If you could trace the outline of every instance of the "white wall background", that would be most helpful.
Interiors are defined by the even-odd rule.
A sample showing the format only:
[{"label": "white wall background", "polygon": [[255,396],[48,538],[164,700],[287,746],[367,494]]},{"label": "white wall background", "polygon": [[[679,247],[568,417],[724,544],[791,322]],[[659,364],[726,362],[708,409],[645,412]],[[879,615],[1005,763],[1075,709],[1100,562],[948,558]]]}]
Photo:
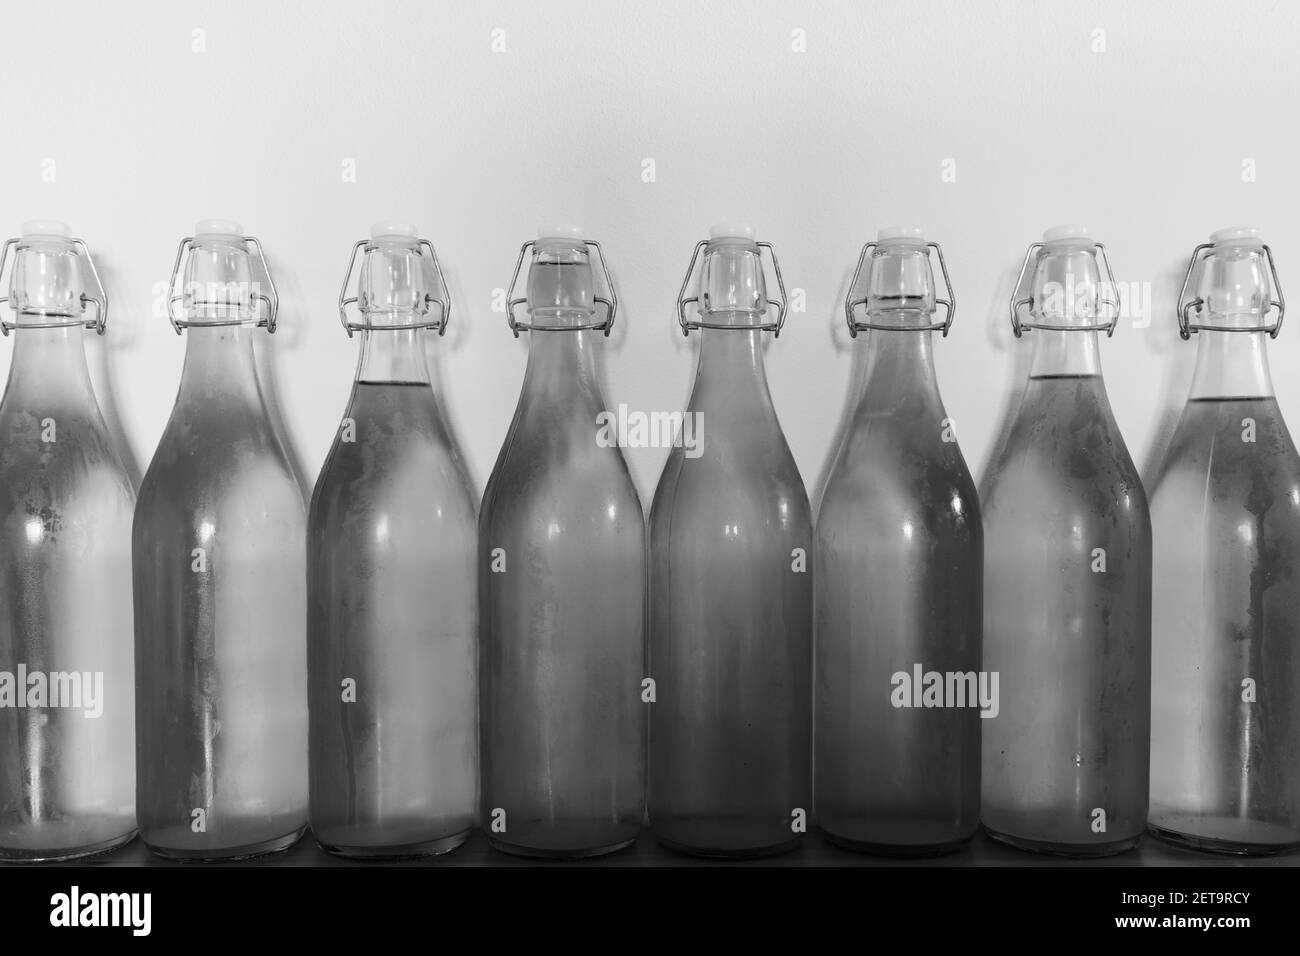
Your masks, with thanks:
[{"label": "white wall background", "polygon": [[[281,295],[281,328],[264,352],[268,373],[299,468],[313,481],[347,400],[357,349],[338,326],[335,302],[350,246],[380,217],[412,219],[437,245],[458,305],[452,330],[433,346],[447,403],[480,490],[508,425],[523,372],[527,340],[514,341],[491,301],[539,220],[576,220],[604,244],[619,283],[622,328],[607,345],[608,401],[650,411],[681,408],[688,394],[697,339],[683,340],[674,321],[674,299],[693,245],[717,218],[747,219],[778,248],[788,286],[805,289],[807,304],[767,354],[774,399],[808,485],[817,485],[845,400],[851,358],[840,305],[859,248],[882,224],[918,223],[944,245],[960,304],[955,331],[939,350],[940,383],[972,469],[980,474],[1025,368],[1005,317],[1008,292],[1027,243],[1058,221],[1085,221],[1108,246],[1121,283],[1152,283],[1152,326],[1124,326],[1104,348],[1104,364],[1118,420],[1145,475],[1185,395],[1194,348],[1176,337],[1173,303],[1190,248],[1220,225],[1258,224],[1300,302],[1300,125],[1300,5],[1252,0],[1113,2],[686,2],[309,2],[176,0],[127,5],[81,2],[11,4],[0,22],[4,147],[0,152],[0,234],[15,235],[24,218],[64,217],[92,246],[112,300],[109,336],[92,343],[92,366],[106,412],[128,447],[137,476],[147,463],[174,400],[184,347],[154,303],[181,238],[199,217],[235,217],[264,242]],[[1274,345],[1273,372],[1286,415],[1300,427],[1300,316]],[[666,451],[630,453],[641,494],[649,500]],[[644,159],[655,160],[656,181],[643,182]],[[356,182],[343,181],[344,161],[355,161]]]}]

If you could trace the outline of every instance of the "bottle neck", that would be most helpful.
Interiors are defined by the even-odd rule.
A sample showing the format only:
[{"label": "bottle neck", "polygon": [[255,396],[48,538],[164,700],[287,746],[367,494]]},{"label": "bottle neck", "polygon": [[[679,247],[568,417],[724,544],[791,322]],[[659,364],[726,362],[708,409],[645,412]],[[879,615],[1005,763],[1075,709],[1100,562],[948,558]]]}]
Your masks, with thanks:
[{"label": "bottle neck", "polygon": [[570,331],[530,331],[528,361],[522,395],[526,401],[566,404],[585,401],[603,405],[595,358],[596,340],[602,334],[593,330]]},{"label": "bottle neck", "polygon": [[42,329],[20,327],[13,331],[14,345],[6,396],[22,396],[23,400],[50,403],[82,404],[95,401],[84,350],[84,328],[77,326]]},{"label": "bottle neck", "polygon": [[189,326],[186,331],[187,344],[178,403],[190,402],[228,409],[241,406],[262,406],[263,402],[257,375],[253,341],[256,328],[249,325],[228,325],[224,326]]},{"label": "bottle neck", "polygon": [[700,411],[709,405],[726,416],[745,416],[771,407],[764,362],[762,332],[756,327],[767,320],[769,305],[759,247],[751,240],[731,237],[709,239],[701,266],[699,299],[701,323],[713,328],[700,328],[701,343],[696,381],[690,402],[692,410]]},{"label": "bottle neck", "polygon": [[1202,330],[1197,332],[1197,358],[1189,398],[1255,398],[1272,397],[1274,393],[1268,364],[1266,332],[1259,332]]},{"label": "bottle neck", "polygon": [[1030,372],[1030,378],[1101,376],[1097,331],[1070,331],[1046,329],[1034,329],[1026,333],[1033,340],[1033,354]]},{"label": "bottle neck", "polygon": [[359,362],[356,377],[357,383],[409,383],[430,384],[431,376],[424,348],[424,329],[409,328],[392,330],[362,331]]},{"label": "bottle neck", "polygon": [[[771,405],[764,363],[762,332],[757,329],[713,329],[700,329],[701,343],[696,381],[691,401],[692,410],[699,410],[705,406],[725,407],[729,406],[758,407]],[[716,323],[728,322],[724,313],[710,313],[708,321]],[[749,314],[734,314],[736,323],[749,323],[754,319]]]},{"label": "bottle neck", "polygon": [[891,402],[910,396],[937,394],[937,382],[933,358],[933,333],[929,331],[871,329],[858,335],[858,347],[863,353],[854,387],[860,403],[877,405],[882,399]]}]

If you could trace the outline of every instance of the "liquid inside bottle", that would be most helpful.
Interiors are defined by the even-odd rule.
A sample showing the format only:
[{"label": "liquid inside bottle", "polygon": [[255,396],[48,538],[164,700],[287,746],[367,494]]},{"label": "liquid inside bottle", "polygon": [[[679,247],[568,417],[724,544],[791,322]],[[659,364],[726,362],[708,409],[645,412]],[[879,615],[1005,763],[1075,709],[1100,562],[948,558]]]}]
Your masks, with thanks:
[{"label": "liquid inside bottle", "polygon": [[976,492],[937,387],[931,344],[935,326],[936,296],[928,246],[917,230],[886,230],[863,254],[867,274],[864,324],[849,311],[849,323],[861,350],[849,424],[832,465],[818,513],[816,546],[815,799],[817,824],[832,841],[857,849],[890,854],[933,854],[959,849],[979,826],[981,712],[997,717],[995,688],[981,676],[982,532]]},{"label": "liquid inside bottle", "polygon": [[62,223],[30,221],[6,248],[13,266],[9,300],[15,318],[3,322],[14,343],[9,379],[0,406],[0,861],[58,861],[105,851],[129,841],[135,833],[134,723],[130,538],[134,492],[105,424],[89,378],[83,342],[86,324],[104,330],[106,304],[102,289],[87,289],[88,254]]},{"label": "liquid inside bottle", "polygon": [[1197,342],[1196,367],[1190,393],[1153,493],[1152,516],[1156,534],[1153,689],[1153,735],[1150,826],[1153,833],[1172,842],[1201,849],[1238,853],[1271,853],[1300,847],[1300,460],[1274,395],[1267,358],[1267,336],[1281,324],[1269,271],[1271,256],[1254,229],[1243,228],[1218,231],[1194,256],[1188,279],[1196,279],[1196,298],[1182,314]]},{"label": "liquid inside bottle", "polygon": [[762,334],[781,325],[767,320],[768,300],[758,246],[747,228],[717,227],[702,251],[699,319],[682,327],[700,329],[700,356],[695,384],[685,414],[693,431],[690,456],[684,440],[671,449],[656,492],[650,520],[650,672],[657,694],[651,707],[649,816],[656,839],[670,848],[705,856],[740,857],[770,854],[795,847],[806,827],[811,785],[811,675],[812,577],[808,553],[812,538],[810,507],[804,485],[773,408],[765,374]]},{"label": "liquid inside bottle", "polygon": [[423,345],[430,327],[444,328],[448,312],[445,289],[435,289],[433,250],[406,224],[380,223],[365,243],[358,284],[361,321],[347,326],[361,334],[361,353],[351,400],[313,493],[309,523],[309,638],[311,825],[315,837],[327,850],[355,858],[436,855],[461,845],[473,825],[477,798],[475,504],[459,452],[437,403]]},{"label": "liquid inside bottle", "polygon": [[543,857],[588,857],[628,846],[641,828],[645,810],[646,703],[642,699],[645,657],[645,532],[642,508],[621,450],[601,428],[608,409],[599,380],[596,351],[614,318],[613,303],[596,301],[590,250],[599,249],[573,228],[543,228],[532,248],[527,277],[529,360],[515,416],[485,493],[480,526],[479,576],[483,606],[481,688],[484,755],[482,779],[484,827],[492,845],[511,853]]},{"label": "liquid inside bottle", "polygon": [[1035,344],[1029,379],[1003,448],[990,464],[981,496],[985,534],[984,669],[999,674],[1000,713],[983,723],[983,824],[993,837],[1024,849],[1079,856],[1115,853],[1135,846],[1144,828],[1147,810],[1150,733],[1151,535],[1146,496],[1110,408],[1099,364],[1097,330],[1113,322],[1117,309],[1099,275],[1098,246],[1077,226],[1049,230],[1038,254],[1026,260],[1033,270],[1029,320],[1022,325]]},{"label": "liquid inside bottle", "polygon": [[141,837],[159,855],[185,859],[229,859],[286,849],[304,833],[307,819],[306,582],[305,510],[301,491],[270,420],[256,373],[253,345],[258,323],[273,326],[274,302],[263,318],[246,240],[235,223],[200,222],[185,261],[183,304],[187,340],[184,370],[172,414],[143,480],[133,530],[133,569],[136,629],[138,809]]}]

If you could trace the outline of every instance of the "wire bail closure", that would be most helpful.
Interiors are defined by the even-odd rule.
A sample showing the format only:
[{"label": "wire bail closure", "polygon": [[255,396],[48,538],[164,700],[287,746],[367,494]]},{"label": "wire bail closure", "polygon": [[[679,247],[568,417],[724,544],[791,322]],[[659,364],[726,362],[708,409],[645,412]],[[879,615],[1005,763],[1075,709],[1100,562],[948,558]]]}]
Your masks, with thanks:
[{"label": "wire bail closure", "polygon": [[691,329],[749,330],[770,331],[778,338],[786,318],[788,302],[778,259],[770,242],[754,242],[754,246],[758,248],[761,268],[762,249],[766,249],[771,260],[780,296],[779,300],[765,299],[765,316],[773,306],[779,310],[775,323],[765,321],[755,325],[739,325],[703,322],[699,319],[687,320],[686,307],[692,303],[699,307],[700,296],[686,296],[688,289],[701,253],[711,240],[701,240],[696,244],[677,299],[678,320],[684,336],[688,336]]},{"label": "wire bail closure", "polygon": [[1010,317],[1015,337],[1020,338],[1025,330],[1039,329],[1043,330],[1080,332],[1091,331],[1105,331],[1108,337],[1112,336],[1118,322],[1121,306],[1118,292],[1105,247],[1102,243],[1094,241],[1092,245],[1105,270],[1106,279],[1114,298],[1098,298],[1098,306],[1110,306],[1110,320],[1089,325],[1063,326],[1022,320],[1019,313],[1022,307],[1029,306],[1032,317],[1033,295],[1018,297],[1030,265],[1036,254],[1045,247],[1045,243],[1040,241],[1029,244],[1018,278],[1012,292],[1010,304]]},{"label": "wire bail closure", "polygon": [[902,331],[941,331],[943,338],[947,336],[954,320],[956,300],[940,245],[936,242],[926,242],[927,257],[937,256],[948,298],[935,298],[935,306],[942,305],[946,308],[944,320],[922,327],[903,327],[855,320],[854,313],[857,308],[867,304],[869,296],[852,299],[852,291],[857,287],[864,270],[870,273],[870,256],[881,243],[874,241],[866,243],[861,252],[845,298],[845,317],[851,337],[856,337],[858,331],[869,330]]},{"label": "wire bail closure", "polygon": [[1190,339],[1191,333],[1203,330],[1230,332],[1267,332],[1271,338],[1276,339],[1282,327],[1285,311],[1285,301],[1270,247],[1266,244],[1260,244],[1269,268],[1275,298],[1271,298],[1261,318],[1266,320],[1270,309],[1276,309],[1276,319],[1271,325],[1266,321],[1254,326],[1217,326],[1191,322],[1189,313],[1195,308],[1199,313],[1206,303],[1201,296],[1191,300],[1186,299],[1196,268],[1206,260],[1207,254],[1216,244],[1212,242],[1197,245],[1193,250],[1179,295],[1177,305],[1177,313],[1180,337],[1184,340]]},{"label": "wire bail closure", "polygon": [[[240,236],[240,241],[253,247],[268,284],[269,296],[256,291],[250,291],[250,301],[253,305],[253,319],[200,320],[196,321],[178,317],[175,307],[176,302],[184,303],[185,292],[175,292],[186,253],[192,250],[195,236],[181,238],[168,287],[170,294],[167,300],[167,317],[178,336],[188,327],[213,327],[247,325],[251,320],[255,327],[265,327],[269,333],[275,333],[278,310],[278,295],[259,240],[252,236]],[[198,302],[199,306],[214,304],[226,309],[237,308],[229,303],[216,303]],[[263,303],[264,313],[258,318],[256,303]]]},{"label": "wire bail closure", "polygon": [[[80,250],[79,261],[85,262],[94,281],[98,295],[81,294],[79,300],[82,308],[81,315],[75,315],[69,312],[46,310],[35,310],[25,314],[44,316],[47,321],[23,323],[0,319],[0,333],[7,337],[11,331],[19,328],[34,329],[48,329],[78,326],[95,330],[98,335],[105,334],[108,305],[108,298],[94,262],[84,241],[78,237],[64,240]],[[2,283],[5,269],[11,248],[17,246],[21,249],[22,238],[9,238],[0,247],[0,283]],[[93,303],[96,308],[94,319],[84,319],[87,304]],[[0,303],[9,303],[10,296],[0,296]],[[10,307],[17,312],[17,306]]]},{"label": "wire bail closure", "polygon": [[609,336],[614,324],[618,306],[617,293],[600,243],[594,240],[579,240],[588,250],[589,257],[593,250],[600,263],[609,297],[593,295],[591,300],[604,306],[606,314],[604,320],[578,325],[541,325],[530,322],[520,322],[515,317],[515,308],[520,305],[527,305],[527,297],[513,297],[525,258],[530,249],[536,249],[537,240],[529,240],[521,246],[514,270],[506,291],[508,324],[515,338],[519,337],[520,330],[530,331],[603,331],[605,337]]},{"label": "wire bail closure", "polygon": [[416,250],[425,249],[443,295],[442,300],[430,293],[425,293],[423,303],[425,314],[433,303],[439,307],[437,320],[410,323],[376,325],[368,322],[351,322],[347,316],[347,305],[358,305],[358,296],[347,296],[358,254],[363,250],[368,253],[378,248],[379,240],[372,238],[358,241],[354,244],[339,296],[338,305],[340,321],[350,339],[355,331],[395,331],[419,329],[436,329],[439,336],[444,336],[452,307],[452,298],[434,247],[428,239],[416,239]]}]

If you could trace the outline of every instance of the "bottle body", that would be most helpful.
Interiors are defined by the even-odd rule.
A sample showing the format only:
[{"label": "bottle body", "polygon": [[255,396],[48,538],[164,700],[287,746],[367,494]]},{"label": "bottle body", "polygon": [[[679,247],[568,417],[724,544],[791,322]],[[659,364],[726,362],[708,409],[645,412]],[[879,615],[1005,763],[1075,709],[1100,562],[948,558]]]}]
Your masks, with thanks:
[{"label": "bottle body", "polygon": [[683,443],[672,448],[658,486],[650,518],[650,673],[656,689],[650,717],[650,820],[657,839],[675,849],[712,856],[752,856],[784,850],[796,845],[809,809],[811,758],[811,672],[812,578],[808,553],[812,537],[810,508],[802,480],[771,405],[762,368],[760,331],[744,328],[702,330],[700,369],[688,408],[698,443],[689,457]]},{"label": "bottle body", "polygon": [[135,833],[134,720],[130,583],[130,530],[135,496],[89,386],[80,327],[23,328],[17,328],[10,382],[0,406],[0,859],[13,861],[66,859],[106,850],[130,840]]},{"label": "bottle body", "polygon": [[1151,829],[1160,837],[1197,848],[1242,853],[1269,853],[1300,847],[1300,571],[1293,558],[1300,553],[1300,459],[1268,382],[1263,332],[1200,330],[1197,379],[1176,430],[1151,505],[1156,534]]},{"label": "bottle body", "polygon": [[367,374],[368,352],[393,348],[414,355],[420,347],[416,331],[364,332],[362,365],[344,421],[312,495],[309,528],[309,673],[311,729],[311,819],[314,836],[327,849],[350,856],[401,856],[439,854],[459,846],[473,826],[477,797],[475,507],[464,469],[438,408],[420,353],[413,375]]},{"label": "bottle body", "polygon": [[614,851],[632,842],[641,828],[645,810],[646,705],[641,698],[645,659],[645,536],[643,511],[620,448],[598,439],[604,405],[594,365],[592,332],[567,330],[531,332],[529,366],[515,419],[488,485],[480,525],[479,577],[483,606],[482,652],[483,811],[487,836],[498,849],[532,856],[579,857]]},{"label": "bottle body", "polygon": [[[983,823],[992,835],[1023,848],[1084,856],[1117,852],[1137,844],[1147,815],[1150,732],[1151,531],[1145,492],[1112,416],[1099,370],[1089,361],[1081,368],[1037,362],[1034,368],[1002,454],[991,464],[982,501],[985,538],[984,668],[1000,674],[1001,712],[983,728]],[[1038,331],[1037,337],[1094,337],[1096,333]],[[1074,338],[1059,342],[1065,351],[1075,348]]]},{"label": "bottle body", "polygon": [[270,426],[254,372],[250,326],[191,327],[180,395],[142,484],[133,530],[133,569],[136,627],[138,810],[141,836],[157,853],[182,858],[230,858],[283,849],[303,834],[307,818],[306,607],[306,527],[302,496],[281,445]]},{"label": "bottle body", "polygon": [[901,854],[938,853],[956,849],[969,840],[979,826],[981,713],[997,718],[995,690],[981,673],[983,554],[980,512],[973,483],[935,386],[929,330],[873,330],[862,340],[867,356],[856,409],[832,467],[818,512],[814,572],[816,603],[814,799],[817,823],[831,840],[862,850]]}]

